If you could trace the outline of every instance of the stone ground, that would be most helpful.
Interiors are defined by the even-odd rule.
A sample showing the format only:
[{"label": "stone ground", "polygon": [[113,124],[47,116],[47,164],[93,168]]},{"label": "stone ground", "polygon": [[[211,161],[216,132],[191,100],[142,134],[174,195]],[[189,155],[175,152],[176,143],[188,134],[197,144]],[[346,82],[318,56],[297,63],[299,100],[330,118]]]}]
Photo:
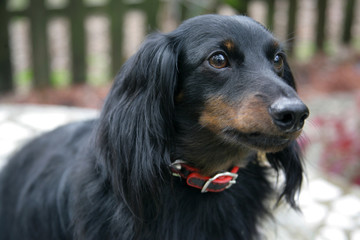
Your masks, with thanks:
[{"label": "stone ground", "polygon": [[[266,239],[273,240],[355,240],[360,240],[360,188],[347,185],[337,179],[326,177],[318,169],[317,160],[320,156],[318,144],[313,144],[306,154],[307,172],[307,179],[304,184],[303,189],[299,197],[299,202],[303,213],[297,213],[284,206],[276,209],[276,221],[265,225]],[[26,142],[42,133],[69,122],[92,118],[98,116],[98,111],[89,109],[68,107],[37,105],[22,105],[0,104],[0,168],[4,165],[9,156]],[[353,94],[346,94],[324,99],[313,100],[308,104],[311,112],[311,117],[305,130],[306,134],[311,139],[317,131],[311,119],[318,115],[338,112],[337,110],[352,107],[355,103]]]}]

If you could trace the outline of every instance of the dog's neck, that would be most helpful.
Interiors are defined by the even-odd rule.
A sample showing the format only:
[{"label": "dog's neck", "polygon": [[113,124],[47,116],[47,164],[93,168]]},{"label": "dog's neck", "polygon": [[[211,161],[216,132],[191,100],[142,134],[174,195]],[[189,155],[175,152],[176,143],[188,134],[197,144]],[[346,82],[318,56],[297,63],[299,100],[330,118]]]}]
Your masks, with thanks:
[{"label": "dog's neck", "polygon": [[245,167],[250,160],[252,156],[256,154],[256,152],[247,148],[226,143],[217,137],[216,135],[205,129],[202,129],[198,131],[188,131],[177,138],[177,143],[172,158],[173,160],[177,159],[181,159],[200,170],[201,174],[208,175],[210,176],[223,171],[227,171],[234,166]]}]

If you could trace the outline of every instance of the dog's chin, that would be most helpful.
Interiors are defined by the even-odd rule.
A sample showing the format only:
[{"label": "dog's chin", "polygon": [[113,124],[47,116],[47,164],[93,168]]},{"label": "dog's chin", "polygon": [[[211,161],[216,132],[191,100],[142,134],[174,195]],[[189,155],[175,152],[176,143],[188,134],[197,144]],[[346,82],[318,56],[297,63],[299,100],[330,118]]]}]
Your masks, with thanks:
[{"label": "dog's chin", "polygon": [[222,136],[226,142],[227,141],[232,144],[239,145],[239,146],[248,148],[253,150],[265,152],[278,152],[282,150],[289,145],[289,143],[297,138],[301,134],[301,130],[295,133],[287,135],[272,135],[264,133],[257,132],[251,133],[244,133],[239,131],[235,129],[227,129],[222,132]]}]

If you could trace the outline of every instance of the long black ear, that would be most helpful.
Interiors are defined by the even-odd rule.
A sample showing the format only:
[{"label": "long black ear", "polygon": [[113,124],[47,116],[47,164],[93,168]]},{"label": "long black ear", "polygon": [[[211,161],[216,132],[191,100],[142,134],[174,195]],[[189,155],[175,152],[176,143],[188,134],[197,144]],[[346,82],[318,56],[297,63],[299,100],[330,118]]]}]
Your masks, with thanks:
[{"label": "long black ear", "polygon": [[295,198],[296,193],[300,190],[302,182],[303,176],[303,171],[302,156],[300,148],[297,142],[293,141],[288,147],[281,151],[276,153],[268,153],[267,156],[268,160],[273,167],[277,170],[283,170],[285,177],[285,184],[282,192],[279,198],[279,202],[282,197],[285,197],[286,201],[295,209],[299,209],[296,203]]},{"label": "long black ear", "polygon": [[177,52],[175,44],[167,35],[155,34],[147,38],[138,52],[125,63],[118,75],[104,105],[97,131],[97,143],[100,150],[100,165],[105,171],[106,176],[109,180],[115,194],[126,202],[136,216],[140,211],[141,202],[145,196],[150,198],[157,194],[163,170],[170,164],[170,155],[171,137],[173,130],[174,95],[177,78]]}]

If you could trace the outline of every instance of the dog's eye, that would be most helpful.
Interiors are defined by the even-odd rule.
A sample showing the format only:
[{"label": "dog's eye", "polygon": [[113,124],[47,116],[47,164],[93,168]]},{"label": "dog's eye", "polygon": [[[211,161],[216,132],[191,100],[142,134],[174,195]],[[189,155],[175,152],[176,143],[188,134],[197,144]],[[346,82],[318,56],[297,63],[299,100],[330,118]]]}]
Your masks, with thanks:
[{"label": "dog's eye", "polygon": [[278,54],[276,54],[273,60],[273,62],[275,70],[279,72],[282,71],[284,62],[284,59],[282,55]]},{"label": "dog's eye", "polygon": [[229,64],[228,65],[228,60],[226,56],[222,53],[215,53],[208,60],[210,65],[215,68],[219,69],[227,67]]}]

